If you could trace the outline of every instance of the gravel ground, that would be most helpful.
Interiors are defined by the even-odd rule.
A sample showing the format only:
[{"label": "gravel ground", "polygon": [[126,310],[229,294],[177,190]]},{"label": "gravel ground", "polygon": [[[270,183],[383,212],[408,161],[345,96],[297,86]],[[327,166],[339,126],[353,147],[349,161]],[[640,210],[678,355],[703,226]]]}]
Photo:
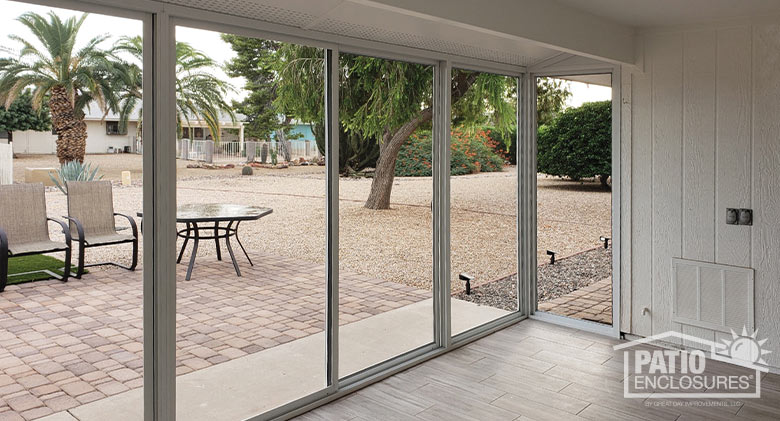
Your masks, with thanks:
[{"label": "gravel ground", "polygon": [[[100,172],[106,180],[121,181],[121,171],[130,171],[133,180],[140,181],[142,176],[142,156],[135,154],[89,154],[84,162],[99,166]],[[55,168],[60,166],[55,155],[17,155],[14,161],[13,175],[15,182],[24,182],[24,168]],[[236,176],[241,174],[241,165],[231,169],[217,169],[187,168],[186,165],[194,163],[190,161],[177,160],[177,174],[178,178]],[[288,172],[296,174],[323,173],[323,167],[311,166],[289,168]],[[254,174],[271,174],[279,170],[254,168]]]},{"label": "gravel ground", "polygon": [[612,248],[605,249],[601,246],[557,261],[554,265],[546,264],[538,266],[538,302],[543,302],[554,299],[611,276],[612,266]]},{"label": "gravel ground", "polygon": [[[538,267],[538,290],[539,302],[549,301],[599,281],[611,275],[612,261],[611,247],[605,251],[602,246],[569,257],[557,260],[555,265],[543,264]],[[486,283],[472,289],[471,295],[466,295],[463,290],[454,295],[455,298],[510,311],[517,310],[517,300],[516,275],[512,275],[493,282]]]},{"label": "gravel ground", "polygon": [[454,298],[479,304],[509,311],[517,311],[517,286],[516,274],[491,282],[485,283],[472,289],[471,294],[467,296],[464,290],[453,295]]},{"label": "gravel ground", "polygon": [[[255,169],[254,176],[239,176],[240,169],[228,170],[185,169],[181,161],[178,165],[177,199],[178,203],[237,203],[270,207],[275,212],[259,221],[241,224],[241,239],[247,249],[296,257],[309,262],[323,263],[325,242],[325,179],[323,167],[297,167],[281,170]],[[390,280],[421,288],[432,289],[432,223],[430,209],[433,182],[430,177],[396,178],[392,199],[392,210],[372,211],[362,207],[370,189],[371,179],[340,179],[340,259],[342,268],[373,277]],[[463,289],[463,282],[457,279],[458,273],[465,272],[475,276],[474,286],[516,274],[515,211],[515,168],[508,168],[503,172],[454,177],[451,182],[452,200],[451,220],[453,291]],[[610,233],[610,193],[602,190],[594,182],[570,182],[539,176],[539,262],[545,262],[544,250],[551,249],[563,256],[599,246],[598,236]],[[87,161],[98,163],[108,179],[118,179],[122,169],[140,171],[140,156],[128,155],[89,155]],[[133,215],[142,208],[142,188],[135,182],[131,187],[117,186],[114,191],[115,211]],[[129,246],[121,245],[87,250],[87,262],[111,260],[128,260]],[[47,193],[48,215],[58,217],[66,213],[66,197],[56,190]],[[15,167],[42,166],[54,164],[55,158],[48,156],[16,160]],[[214,255],[213,242],[202,242],[198,256]]]}]

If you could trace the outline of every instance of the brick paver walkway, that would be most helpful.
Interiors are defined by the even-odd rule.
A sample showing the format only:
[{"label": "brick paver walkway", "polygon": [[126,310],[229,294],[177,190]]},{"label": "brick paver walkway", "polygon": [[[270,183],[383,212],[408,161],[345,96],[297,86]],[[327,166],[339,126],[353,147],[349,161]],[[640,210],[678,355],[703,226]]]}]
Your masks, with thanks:
[{"label": "brick paver walkway", "polygon": [[545,302],[539,303],[539,309],[548,312],[559,315],[608,324],[612,324],[612,280],[611,277],[602,280],[558,298]]},{"label": "brick paver walkway", "polygon": [[[111,269],[87,274],[80,280],[73,279],[66,284],[54,280],[10,286],[0,296],[0,421],[34,419],[142,386],[142,273]],[[243,277],[237,278],[230,262],[212,262],[213,256],[204,256],[198,260],[192,281],[183,281],[185,265],[179,265],[177,308],[177,374],[184,374],[269,348],[321,331],[324,324],[324,267],[291,258],[253,254],[254,268],[241,261]],[[340,319],[343,325],[432,297],[430,292],[341,271]]]}]

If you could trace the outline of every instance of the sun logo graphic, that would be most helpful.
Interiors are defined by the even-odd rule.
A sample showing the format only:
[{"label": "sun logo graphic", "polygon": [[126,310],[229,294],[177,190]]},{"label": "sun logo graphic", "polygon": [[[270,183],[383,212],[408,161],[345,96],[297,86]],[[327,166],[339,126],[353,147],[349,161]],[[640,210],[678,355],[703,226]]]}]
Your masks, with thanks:
[{"label": "sun logo graphic", "polygon": [[764,360],[763,356],[771,353],[771,351],[761,348],[769,339],[758,339],[758,330],[749,335],[747,330],[744,326],[741,335],[737,334],[732,328],[731,333],[732,339],[722,339],[722,344],[717,345],[725,347],[725,350],[719,351],[715,354],[720,358],[726,358],[730,361],[736,364],[745,363],[766,366],[767,362]]},{"label": "sun logo graphic", "polygon": [[622,350],[624,363],[624,397],[647,399],[713,399],[722,398],[738,399],[760,398],[762,372],[767,372],[765,356],[771,352],[763,348],[768,339],[759,339],[757,330],[750,333],[744,327],[740,335],[731,329],[731,338],[718,342],[672,331],[614,346],[614,350]]}]

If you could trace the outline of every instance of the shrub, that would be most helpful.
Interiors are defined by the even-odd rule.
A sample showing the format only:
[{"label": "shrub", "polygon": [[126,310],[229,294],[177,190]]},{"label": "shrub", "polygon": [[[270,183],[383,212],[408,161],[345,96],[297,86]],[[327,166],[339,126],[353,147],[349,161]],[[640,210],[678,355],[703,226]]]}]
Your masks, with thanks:
[{"label": "shrub", "polygon": [[490,137],[495,141],[495,147],[496,153],[512,165],[517,165],[517,160],[516,150],[517,146],[517,128],[515,127],[506,132],[500,132],[486,126],[485,130],[489,132]]},{"label": "shrub", "polygon": [[[490,132],[485,130],[467,131],[460,129],[453,129],[451,136],[451,175],[461,175],[479,172],[488,172],[499,171],[503,169],[504,159],[496,153],[496,141],[490,138]],[[395,172],[396,176],[432,176],[432,147],[431,132],[426,130],[417,132],[410,137],[401,148],[396,164]]]},{"label": "shrub", "polygon": [[540,127],[538,131],[538,171],[551,175],[566,177],[576,180],[588,177],[600,176],[603,183],[611,172],[611,101],[603,101],[584,104],[580,107],[567,109],[557,116],[550,124]]},{"label": "shrub", "polygon": [[88,181],[101,180],[103,175],[98,176],[99,167],[96,165],[93,169],[90,163],[84,164],[76,160],[63,163],[60,168],[55,171],[56,177],[51,173],[49,175],[54,184],[62,193],[67,195],[67,181]]},{"label": "shrub", "polygon": [[244,166],[242,169],[242,175],[253,175],[253,168],[250,166]]},{"label": "shrub", "polygon": [[477,167],[475,172],[494,172],[503,170],[505,159],[497,152],[498,148],[498,142],[490,137],[491,130],[484,130],[480,129],[472,130],[464,130],[460,128],[452,130],[451,139],[451,146],[452,150],[458,149],[462,150],[469,160],[471,160]]}]

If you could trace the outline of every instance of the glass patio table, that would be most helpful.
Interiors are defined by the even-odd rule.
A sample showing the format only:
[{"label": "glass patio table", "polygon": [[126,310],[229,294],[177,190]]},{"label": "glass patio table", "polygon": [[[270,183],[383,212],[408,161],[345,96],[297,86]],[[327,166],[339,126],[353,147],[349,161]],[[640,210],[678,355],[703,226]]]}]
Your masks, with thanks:
[{"label": "glass patio table", "polygon": [[[238,229],[241,222],[257,220],[272,213],[272,209],[268,208],[235,204],[185,204],[177,206],[177,223],[184,223],[186,228],[177,230],[177,236],[185,239],[182,246],[176,262],[180,263],[189,240],[194,240],[185,280],[190,281],[200,240],[215,240],[217,260],[222,260],[220,244],[220,239],[224,239],[236,273],[240,277],[241,273],[230,242],[231,236],[235,238],[252,267],[252,262],[238,236]],[[138,217],[143,217],[143,212],[138,212]]]}]

